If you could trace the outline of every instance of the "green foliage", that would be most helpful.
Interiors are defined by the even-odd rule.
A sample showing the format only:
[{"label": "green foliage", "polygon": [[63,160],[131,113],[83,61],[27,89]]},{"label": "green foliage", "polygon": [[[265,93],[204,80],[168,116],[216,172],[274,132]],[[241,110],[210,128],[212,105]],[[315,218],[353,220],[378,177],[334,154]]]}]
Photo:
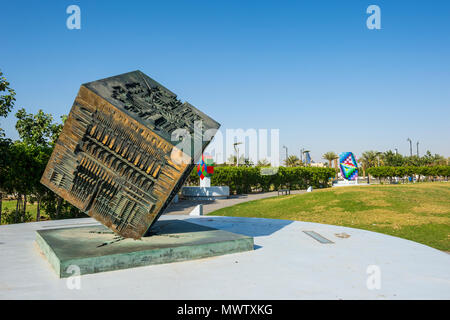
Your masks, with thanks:
[{"label": "green foliage", "polygon": [[[231,193],[241,194],[260,191],[266,192],[272,189],[276,190],[281,187],[288,187],[293,190],[300,189],[305,189],[309,186],[316,188],[321,188],[328,187],[330,178],[335,177],[336,170],[332,168],[304,167],[279,167],[277,173],[272,175],[267,175],[261,174],[261,168],[257,167],[239,167],[229,166],[227,167],[215,167],[213,176],[211,178],[211,184],[218,186],[229,186]],[[188,184],[198,184],[199,178],[195,168],[193,169],[188,180]]]},{"label": "green foliage", "polygon": [[409,156],[404,156],[400,154],[395,153],[390,150],[384,152],[372,151],[368,151],[364,152],[359,160],[364,170],[372,167],[381,166],[391,166],[395,167],[406,166],[426,166],[447,165],[449,164],[448,159],[438,154],[432,155],[430,151],[427,151],[423,156],[419,157],[417,155]]},{"label": "green foliage", "polygon": [[324,159],[328,161],[329,161],[329,167],[333,166],[332,165],[332,161],[338,158],[338,155],[332,151],[328,151],[330,152],[326,152],[322,157]]},{"label": "green foliage", "polygon": [[6,190],[11,193],[28,194],[34,191],[34,186],[38,183],[40,178],[39,176],[43,171],[48,160],[51,149],[40,146],[32,145],[17,141],[10,145],[9,152],[9,165],[7,169],[6,178],[7,182],[5,185]]},{"label": "green foliage", "polygon": [[[239,158],[239,166],[250,167],[248,166],[252,166],[255,164],[248,158],[247,158],[243,155],[242,154]],[[235,155],[230,155],[230,156],[227,161],[227,165],[236,165],[236,159],[237,159]]]},{"label": "green foliage", "polygon": [[399,154],[394,153],[394,152],[390,150],[385,152],[384,152],[382,158],[383,156],[383,161],[384,165],[389,166],[402,166],[405,164],[405,160],[403,156]]},{"label": "green foliage", "polygon": [[284,162],[287,167],[294,167],[299,166],[301,165],[300,160],[297,156],[294,155],[290,155]]},{"label": "green foliage", "polygon": [[256,165],[258,167],[270,167],[270,162],[266,159],[262,159],[258,161]]},{"label": "green foliage", "polygon": [[51,114],[47,114],[40,110],[35,114],[27,113],[22,107],[16,114],[17,119],[16,128],[22,141],[28,144],[46,146],[55,143],[62,129],[62,124],[53,123],[53,118]]},{"label": "green foliage", "polygon": [[366,170],[371,175],[376,178],[385,178],[402,177],[416,175],[420,175],[430,177],[443,177],[448,178],[450,175],[450,166],[444,165],[440,166],[400,166],[402,167],[386,166],[372,167]]},{"label": "green foliage", "polygon": [[0,117],[6,117],[13,107],[16,99],[15,98],[15,91],[9,86],[10,84],[3,75],[3,74],[0,70]]},{"label": "green foliage", "polygon": [[379,165],[379,161],[381,153],[382,152],[379,152],[371,150],[372,151],[368,151],[364,152],[359,160],[359,161],[362,165],[363,170],[367,170],[369,168]]},{"label": "green foliage", "polygon": [[[42,208],[46,215],[53,219],[81,217],[86,215],[60,198],[40,183],[41,178],[51,155],[56,141],[63,127],[62,123],[55,123],[52,116],[40,110],[35,114],[27,113],[23,108],[16,113],[17,121],[16,126],[21,140],[13,142],[11,140],[0,137],[0,192],[16,196],[18,210],[9,211],[2,215],[2,221],[7,223],[24,222],[28,221],[31,216],[26,210],[25,199],[37,202],[37,208]],[[62,121],[67,117],[63,116]]]},{"label": "green foliage", "polygon": [[[79,218],[86,217],[86,214],[81,211],[66,201],[63,200],[51,192],[47,192],[42,200],[42,208],[49,217],[53,220],[60,219],[75,218]],[[59,210],[57,209],[59,204]]]},{"label": "green foliage", "polygon": [[11,162],[10,155],[10,147],[12,143],[13,142],[9,139],[5,139],[1,137],[0,138],[0,192],[4,191],[6,185],[8,181],[7,177],[8,173],[8,167]]},{"label": "green foliage", "polygon": [[5,208],[2,212],[1,220],[1,224],[9,224],[25,222],[30,222],[33,220],[33,216],[27,211],[24,216],[22,213],[18,212],[15,210],[10,211],[6,209]]}]

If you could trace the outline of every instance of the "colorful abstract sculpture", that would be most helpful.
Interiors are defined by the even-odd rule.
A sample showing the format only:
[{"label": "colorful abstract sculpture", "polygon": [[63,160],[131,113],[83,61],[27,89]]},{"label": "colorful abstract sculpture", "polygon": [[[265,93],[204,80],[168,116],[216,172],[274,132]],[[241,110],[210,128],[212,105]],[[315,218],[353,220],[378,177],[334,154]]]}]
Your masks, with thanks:
[{"label": "colorful abstract sculpture", "polygon": [[201,162],[197,164],[197,172],[199,176],[202,180],[206,177],[211,177],[214,172],[214,164],[212,156],[206,155],[206,156],[202,154],[202,158]]},{"label": "colorful abstract sculpture", "polygon": [[339,155],[339,165],[341,174],[344,179],[349,180],[355,180],[358,176],[358,168],[356,158],[353,154],[352,152],[344,152]]}]

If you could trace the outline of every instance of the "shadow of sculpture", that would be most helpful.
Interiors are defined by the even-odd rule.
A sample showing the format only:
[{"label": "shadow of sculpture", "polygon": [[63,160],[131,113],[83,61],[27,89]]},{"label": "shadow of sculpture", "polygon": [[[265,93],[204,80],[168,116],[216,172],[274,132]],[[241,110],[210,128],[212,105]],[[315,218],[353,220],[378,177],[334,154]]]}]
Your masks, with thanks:
[{"label": "shadow of sculpture", "polygon": [[269,236],[294,222],[290,220],[282,220],[258,218],[223,217],[216,216],[206,217],[199,218],[189,218],[184,221],[187,221],[204,226],[218,229],[240,234],[254,237]]}]

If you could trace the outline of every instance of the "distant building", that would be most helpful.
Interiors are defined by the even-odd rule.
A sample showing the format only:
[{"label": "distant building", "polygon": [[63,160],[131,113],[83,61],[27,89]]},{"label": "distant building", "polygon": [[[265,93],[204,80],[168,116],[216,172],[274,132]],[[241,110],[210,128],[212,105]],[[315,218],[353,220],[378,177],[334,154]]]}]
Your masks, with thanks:
[{"label": "distant building", "polygon": [[309,166],[314,167],[327,167],[327,164],[323,162],[311,162]]}]

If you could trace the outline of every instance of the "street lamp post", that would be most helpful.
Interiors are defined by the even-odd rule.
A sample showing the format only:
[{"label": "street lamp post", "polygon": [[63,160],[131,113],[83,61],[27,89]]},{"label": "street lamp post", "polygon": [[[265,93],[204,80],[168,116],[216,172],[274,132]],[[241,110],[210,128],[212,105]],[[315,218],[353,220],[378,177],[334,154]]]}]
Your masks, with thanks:
[{"label": "street lamp post", "polygon": [[407,138],[407,140],[410,144],[410,155],[412,158],[412,140],[409,138]]},{"label": "street lamp post", "polygon": [[236,167],[238,167],[239,161],[239,148],[236,146],[242,144],[242,142],[237,142],[233,144],[234,148],[236,152]]}]

